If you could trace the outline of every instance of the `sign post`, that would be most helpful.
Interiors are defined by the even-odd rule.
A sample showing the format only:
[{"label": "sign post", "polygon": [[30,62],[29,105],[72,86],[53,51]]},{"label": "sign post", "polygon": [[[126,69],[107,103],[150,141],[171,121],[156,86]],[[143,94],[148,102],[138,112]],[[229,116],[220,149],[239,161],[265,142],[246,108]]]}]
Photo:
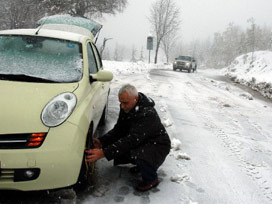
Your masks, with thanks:
[{"label": "sign post", "polygon": [[150,62],[150,53],[152,49],[153,51],[153,37],[152,36],[148,36],[147,39],[147,50],[149,50],[149,64]]}]

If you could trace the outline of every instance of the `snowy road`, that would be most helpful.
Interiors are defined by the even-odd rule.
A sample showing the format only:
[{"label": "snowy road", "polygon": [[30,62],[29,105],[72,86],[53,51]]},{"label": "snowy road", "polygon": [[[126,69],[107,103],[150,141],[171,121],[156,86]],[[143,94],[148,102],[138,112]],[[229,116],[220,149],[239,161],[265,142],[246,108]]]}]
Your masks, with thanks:
[{"label": "snowy road", "polygon": [[[194,204],[267,204],[272,203],[272,115],[272,103],[265,100],[260,100],[234,84],[218,80],[220,78],[214,73],[202,69],[196,73],[176,72],[169,69],[155,69],[141,73],[136,71],[117,71],[115,75],[109,100],[109,114],[107,127],[100,129],[98,133],[102,134],[114,125],[118,116],[119,106],[117,95],[118,90],[123,83],[132,83],[142,92],[153,98],[156,103],[156,108],[171,138],[173,146],[170,154],[159,170],[160,185],[149,192],[141,193],[134,190],[133,186],[139,177],[128,174],[129,166],[113,167],[112,163],[103,159],[97,162],[96,169],[97,179],[93,188],[74,197],[68,191],[68,199],[61,198],[56,194],[36,194],[23,193],[23,196],[15,198],[20,203],[57,203],[104,204],[121,203],[128,204],[163,204],[167,203]],[[0,193],[0,202],[4,195]]]},{"label": "snowy road", "polygon": [[141,74],[119,75],[113,84],[113,89],[110,99],[110,116],[111,126],[115,121],[118,113],[117,92],[120,85],[128,82],[136,85],[139,91],[144,92],[155,100],[157,109],[171,137],[174,147],[166,161],[159,171],[161,183],[156,189],[146,193],[136,193],[131,186],[136,180],[128,172],[128,167],[112,167],[112,163],[105,160],[97,162],[98,181],[93,193],[79,201],[83,203],[167,203],[232,204],[261,204],[272,203],[272,147],[271,124],[272,118],[271,114],[272,103],[253,98],[250,94],[232,84],[215,80],[216,76],[206,71],[190,74],[183,72],[174,72],[170,70],[161,70],[155,69],[145,75]]}]

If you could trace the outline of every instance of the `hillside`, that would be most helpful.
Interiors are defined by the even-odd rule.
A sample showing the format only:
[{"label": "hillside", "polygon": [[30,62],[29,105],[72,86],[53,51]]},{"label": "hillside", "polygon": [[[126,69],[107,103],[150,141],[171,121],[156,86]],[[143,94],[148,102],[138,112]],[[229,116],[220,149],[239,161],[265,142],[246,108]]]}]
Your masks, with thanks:
[{"label": "hillside", "polygon": [[248,86],[264,95],[265,97],[272,98],[272,51],[259,51],[254,53],[253,62],[252,59],[252,53],[245,54],[237,57],[231,64],[231,65],[223,69],[223,73],[229,77],[234,81],[241,84]]}]

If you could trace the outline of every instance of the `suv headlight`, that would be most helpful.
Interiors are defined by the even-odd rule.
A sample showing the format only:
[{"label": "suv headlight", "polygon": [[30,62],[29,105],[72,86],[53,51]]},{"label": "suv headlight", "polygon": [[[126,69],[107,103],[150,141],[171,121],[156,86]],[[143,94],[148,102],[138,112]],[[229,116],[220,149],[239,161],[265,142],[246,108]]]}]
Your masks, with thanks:
[{"label": "suv headlight", "polygon": [[41,119],[44,124],[45,125],[49,127],[54,127],[59,125],[63,123],[70,116],[74,109],[77,101],[76,97],[73,93],[67,92],[59,95],[53,98],[44,108],[42,112]]},{"label": "suv headlight", "polygon": [[186,66],[190,67],[188,66],[190,66],[190,62],[186,62]]}]

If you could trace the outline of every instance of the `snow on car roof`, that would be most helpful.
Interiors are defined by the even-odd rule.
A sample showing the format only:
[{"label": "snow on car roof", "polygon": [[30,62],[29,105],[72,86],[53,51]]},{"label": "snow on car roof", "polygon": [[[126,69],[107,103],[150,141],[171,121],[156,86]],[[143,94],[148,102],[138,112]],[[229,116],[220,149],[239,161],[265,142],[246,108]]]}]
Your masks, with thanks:
[{"label": "snow on car roof", "polygon": [[62,24],[76,26],[87,29],[87,30],[91,32],[93,36],[97,36],[96,35],[100,30],[102,27],[102,25],[90,19],[85,18],[81,17],[75,17],[68,15],[55,15],[51,16],[45,17],[41,19],[36,23],[41,26],[48,24]]},{"label": "snow on car roof", "polygon": [[[37,33],[37,29],[13,29],[11,30],[6,30],[0,31],[0,35],[29,35],[34,36],[36,35],[46,37],[56,38],[78,42],[82,42],[82,40],[86,38],[86,35],[79,34],[71,32],[56,30],[45,29],[41,29],[37,35],[36,31]],[[88,36],[91,37],[93,36]]]}]

